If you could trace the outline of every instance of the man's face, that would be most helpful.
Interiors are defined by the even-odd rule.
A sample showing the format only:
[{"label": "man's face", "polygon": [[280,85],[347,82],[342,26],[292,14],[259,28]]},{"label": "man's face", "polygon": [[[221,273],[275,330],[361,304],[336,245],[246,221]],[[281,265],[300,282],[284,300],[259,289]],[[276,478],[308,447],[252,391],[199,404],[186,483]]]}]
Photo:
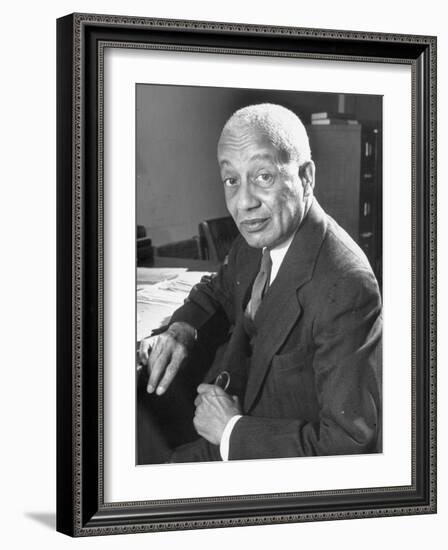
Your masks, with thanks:
[{"label": "man's face", "polygon": [[287,161],[281,159],[282,155],[265,135],[258,129],[240,125],[231,127],[223,132],[218,147],[218,160],[225,193],[227,207],[239,230],[250,246],[257,248],[265,247],[272,248],[282,243],[292,235],[302,220],[304,213],[304,189],[299,174],[299,168],[296,161]]}]

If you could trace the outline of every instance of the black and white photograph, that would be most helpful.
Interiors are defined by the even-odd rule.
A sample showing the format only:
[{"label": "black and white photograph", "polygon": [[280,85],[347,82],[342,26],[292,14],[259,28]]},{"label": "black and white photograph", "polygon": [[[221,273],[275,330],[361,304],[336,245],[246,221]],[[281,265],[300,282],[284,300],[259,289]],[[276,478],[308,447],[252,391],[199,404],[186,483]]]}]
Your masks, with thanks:
[{"label": "black and white photograph", "polygon": [[167,85],[140,82],[136,86],[135,139],[136,207],[136,465],[153,464],[292,458],[382,453],[382,396],[382,239],[382,145],[383,99],[380,95],[256,89]]}]

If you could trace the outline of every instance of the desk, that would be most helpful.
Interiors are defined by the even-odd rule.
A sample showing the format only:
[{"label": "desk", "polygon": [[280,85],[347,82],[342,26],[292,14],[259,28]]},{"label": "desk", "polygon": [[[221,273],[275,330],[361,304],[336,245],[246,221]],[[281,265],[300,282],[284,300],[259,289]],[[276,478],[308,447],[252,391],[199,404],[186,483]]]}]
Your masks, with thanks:
[{"label": "desk", "polygon": [[[146,388],[148,376],[145,368],[141,369],[137,377],[137,464],[160,463],[167,461],[173,448],[196,439],[197,435],[192,422],[195,410],[194,403],[197,385],[202,381],[213,357],[203,351],[194,349],[187,364],[178,373],[165,394],[161,396],[146,393]],[[154,280],[153,275],[161,268],[183,268],[187,268],[192,272],[198,272],[198,281],[202,272],[215,272],[219,266],[215,263],[203,260],[157,257],[150,267],[138,267],[137,272],[137,287],[157,288],[157,284],[148,284],[148,280]],[[183,302],[164,304],[139,302],[137,293],[137,340],[149,335],[151,330],[159,327],[168,322],[172,314]]]},{"label": "desk", "polygon": [[[203,275],[215,272],[217,267],[215,263],[203,260],[190,260],[186,266],[184,259],[168,258],[170,262],[162,262],[156,261],[152,267],[137,267],[137,342],[151,334],[151,331],[167,324],[175,310],[182,305],[184,300],[188,295],[188,290],[200,281]],[[181,285],[175,286],[177,280],[183,281]],[[186,271],[176,273],[179,268]],[[166,286],[171,284],[171,288],[167,290]]]},{"label": "desk", "polygon": [[154,259],[150,262],[143,261],[138,267],[183,267],[193,271],[204,271],[217,272],[220,266],[220,263],[209,260],[205,260],[186,258],[169,257],[159,256],[154,256]]}]

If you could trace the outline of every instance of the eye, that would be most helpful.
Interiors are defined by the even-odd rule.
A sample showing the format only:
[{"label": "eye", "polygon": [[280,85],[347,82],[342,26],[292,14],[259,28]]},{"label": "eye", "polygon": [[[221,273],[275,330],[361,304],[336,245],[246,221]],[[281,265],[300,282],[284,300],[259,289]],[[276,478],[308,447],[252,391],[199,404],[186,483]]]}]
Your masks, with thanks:
[{"label": "eye", "polygon": [[274,179],[274,178],[272,174],[267,172],[263,172],[263,173],[258,174],[255,179],[256,183],[263,186],[268,186],[272,184]]},{"label": "eye", "polygon": [[225,178],[223,181],[224,186],[228,187],[232,187],[236,185],[237,183],[237,178],[231,177],[227,177],[229,178]]}]

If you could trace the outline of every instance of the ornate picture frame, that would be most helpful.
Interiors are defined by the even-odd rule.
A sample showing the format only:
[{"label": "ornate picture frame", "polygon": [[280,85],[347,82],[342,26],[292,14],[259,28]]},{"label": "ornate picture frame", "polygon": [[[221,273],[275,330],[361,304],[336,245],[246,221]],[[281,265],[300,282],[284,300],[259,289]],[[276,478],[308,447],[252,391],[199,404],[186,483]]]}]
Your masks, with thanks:
[{"label": "ornate picture frame", "polygon": [[[57,159],[58,298],[57,403],[57,530],[71,536],[83,536],[188,529],[432,513],[436,513],[436,37],[416,36],[189,21],[167,20],[103,15],[73,14],[57,20]],[[385,64],[410,66],[412,110],[409,114],[412,129],[411,164],[412,187],[411,221],[411,274],[412,301],[410,374],[411,378],[411,483],[407,485],[250,494],[164,499],[152,498],[150,489],[145,500],[105,501],[104,448],[104,403],[105,399],[104,360],[104,242],[105,238],[104,169],[104,55],[107,48],[254,56],[263,56],[273,60],[283,58]]]}]

